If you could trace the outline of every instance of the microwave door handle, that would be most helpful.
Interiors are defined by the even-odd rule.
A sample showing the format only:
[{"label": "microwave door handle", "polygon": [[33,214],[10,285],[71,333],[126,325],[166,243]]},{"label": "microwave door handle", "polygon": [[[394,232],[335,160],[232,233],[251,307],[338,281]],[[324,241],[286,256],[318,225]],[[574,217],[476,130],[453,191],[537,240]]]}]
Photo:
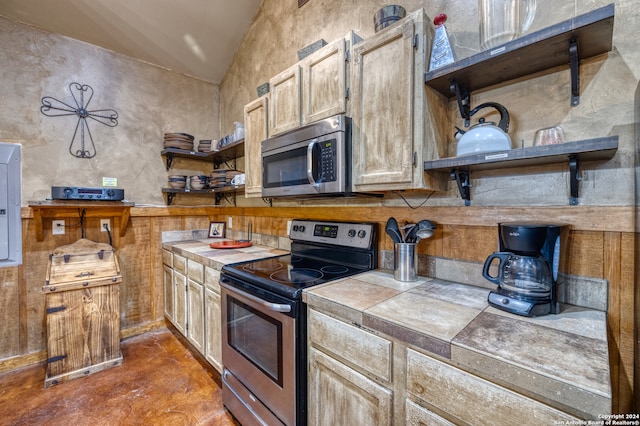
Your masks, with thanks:
[{"label": "microwave door handle", "polygon": [[223,283],[221,279],[221,286],[232,292],[234,292],[240,295],[261,305],[266,308],[276,312],[286,313],[291,311],[291,306],[287,304],[281,304],[271,303],[264,300],[256,296],[250,294],[244,291],[238,289],[234,287],[233,288]]},{"label": "microwave door handle", "polygon": [[314,147],[318,144],[318,139],[314,139],[308,144],[307,155],[307,176],[310,183],[317,191],[319,184],[315,180],[313,176],[313,166],[314,168],[313,159],[313,151]]}]

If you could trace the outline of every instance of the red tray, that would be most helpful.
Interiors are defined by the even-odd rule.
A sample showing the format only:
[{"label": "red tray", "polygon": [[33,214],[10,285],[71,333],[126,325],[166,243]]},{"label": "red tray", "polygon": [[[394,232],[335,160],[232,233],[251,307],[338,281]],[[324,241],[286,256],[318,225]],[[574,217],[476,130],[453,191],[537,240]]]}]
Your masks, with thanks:
[{"label": "red tray", "polygon": [[225,240],[227,241],[215,242],[209,244],[211,248],[220,249],[229,249],[249,247],[252,245],[252,241],[230,240]]}]

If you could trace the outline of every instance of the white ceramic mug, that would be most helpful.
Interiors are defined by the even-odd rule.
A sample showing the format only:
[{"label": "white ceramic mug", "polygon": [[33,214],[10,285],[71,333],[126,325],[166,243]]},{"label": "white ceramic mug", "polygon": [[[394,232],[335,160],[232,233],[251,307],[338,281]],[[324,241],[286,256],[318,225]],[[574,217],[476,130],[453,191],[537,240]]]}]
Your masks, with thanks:
[{"label": "white ceramic mug", "polygon": [[235,175],[231,180],[230,183],[235,186],[245,184],[245,174],[237,174],[239,175]]},{"label": "white ceramic mug", "polygon": [[533,21],[536,10],[536,0],[479,0],[478,4],[480,47],[484,50],[490,49],[520,37],[522,33],[526,32]]}]

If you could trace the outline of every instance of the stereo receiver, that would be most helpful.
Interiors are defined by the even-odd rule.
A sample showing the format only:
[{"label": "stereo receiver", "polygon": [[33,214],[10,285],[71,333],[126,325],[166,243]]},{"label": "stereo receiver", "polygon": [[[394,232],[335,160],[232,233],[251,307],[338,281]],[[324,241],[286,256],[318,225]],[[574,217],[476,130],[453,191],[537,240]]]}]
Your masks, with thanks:
[{"label": "stereo receiver", "polygon": [[53,200],[70,200],[109,201],[122,201],[124,198],[124,189],[108,188],[94,188],[72,187],[59,187],[53,186],[51,190]]}]

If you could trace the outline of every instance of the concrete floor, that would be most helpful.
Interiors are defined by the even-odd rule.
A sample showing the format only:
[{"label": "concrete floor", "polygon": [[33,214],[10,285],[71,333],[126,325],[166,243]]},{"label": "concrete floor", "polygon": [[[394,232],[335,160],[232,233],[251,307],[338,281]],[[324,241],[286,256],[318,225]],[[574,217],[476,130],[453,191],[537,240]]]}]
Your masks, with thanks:
[{"label": "concrete floor", "polygon": [[124,340],[121,344],[124,361],[123,365],[44,389],[45,365],[41,364],[27,367],[0,375],[0,425],[49,425],[53,426],[88,425],[97,426],[128,425],[235,425],[234,420],[222,405],[220,388],[214,379],[214,373],[203,367],[176,337],[167,328]]}]

